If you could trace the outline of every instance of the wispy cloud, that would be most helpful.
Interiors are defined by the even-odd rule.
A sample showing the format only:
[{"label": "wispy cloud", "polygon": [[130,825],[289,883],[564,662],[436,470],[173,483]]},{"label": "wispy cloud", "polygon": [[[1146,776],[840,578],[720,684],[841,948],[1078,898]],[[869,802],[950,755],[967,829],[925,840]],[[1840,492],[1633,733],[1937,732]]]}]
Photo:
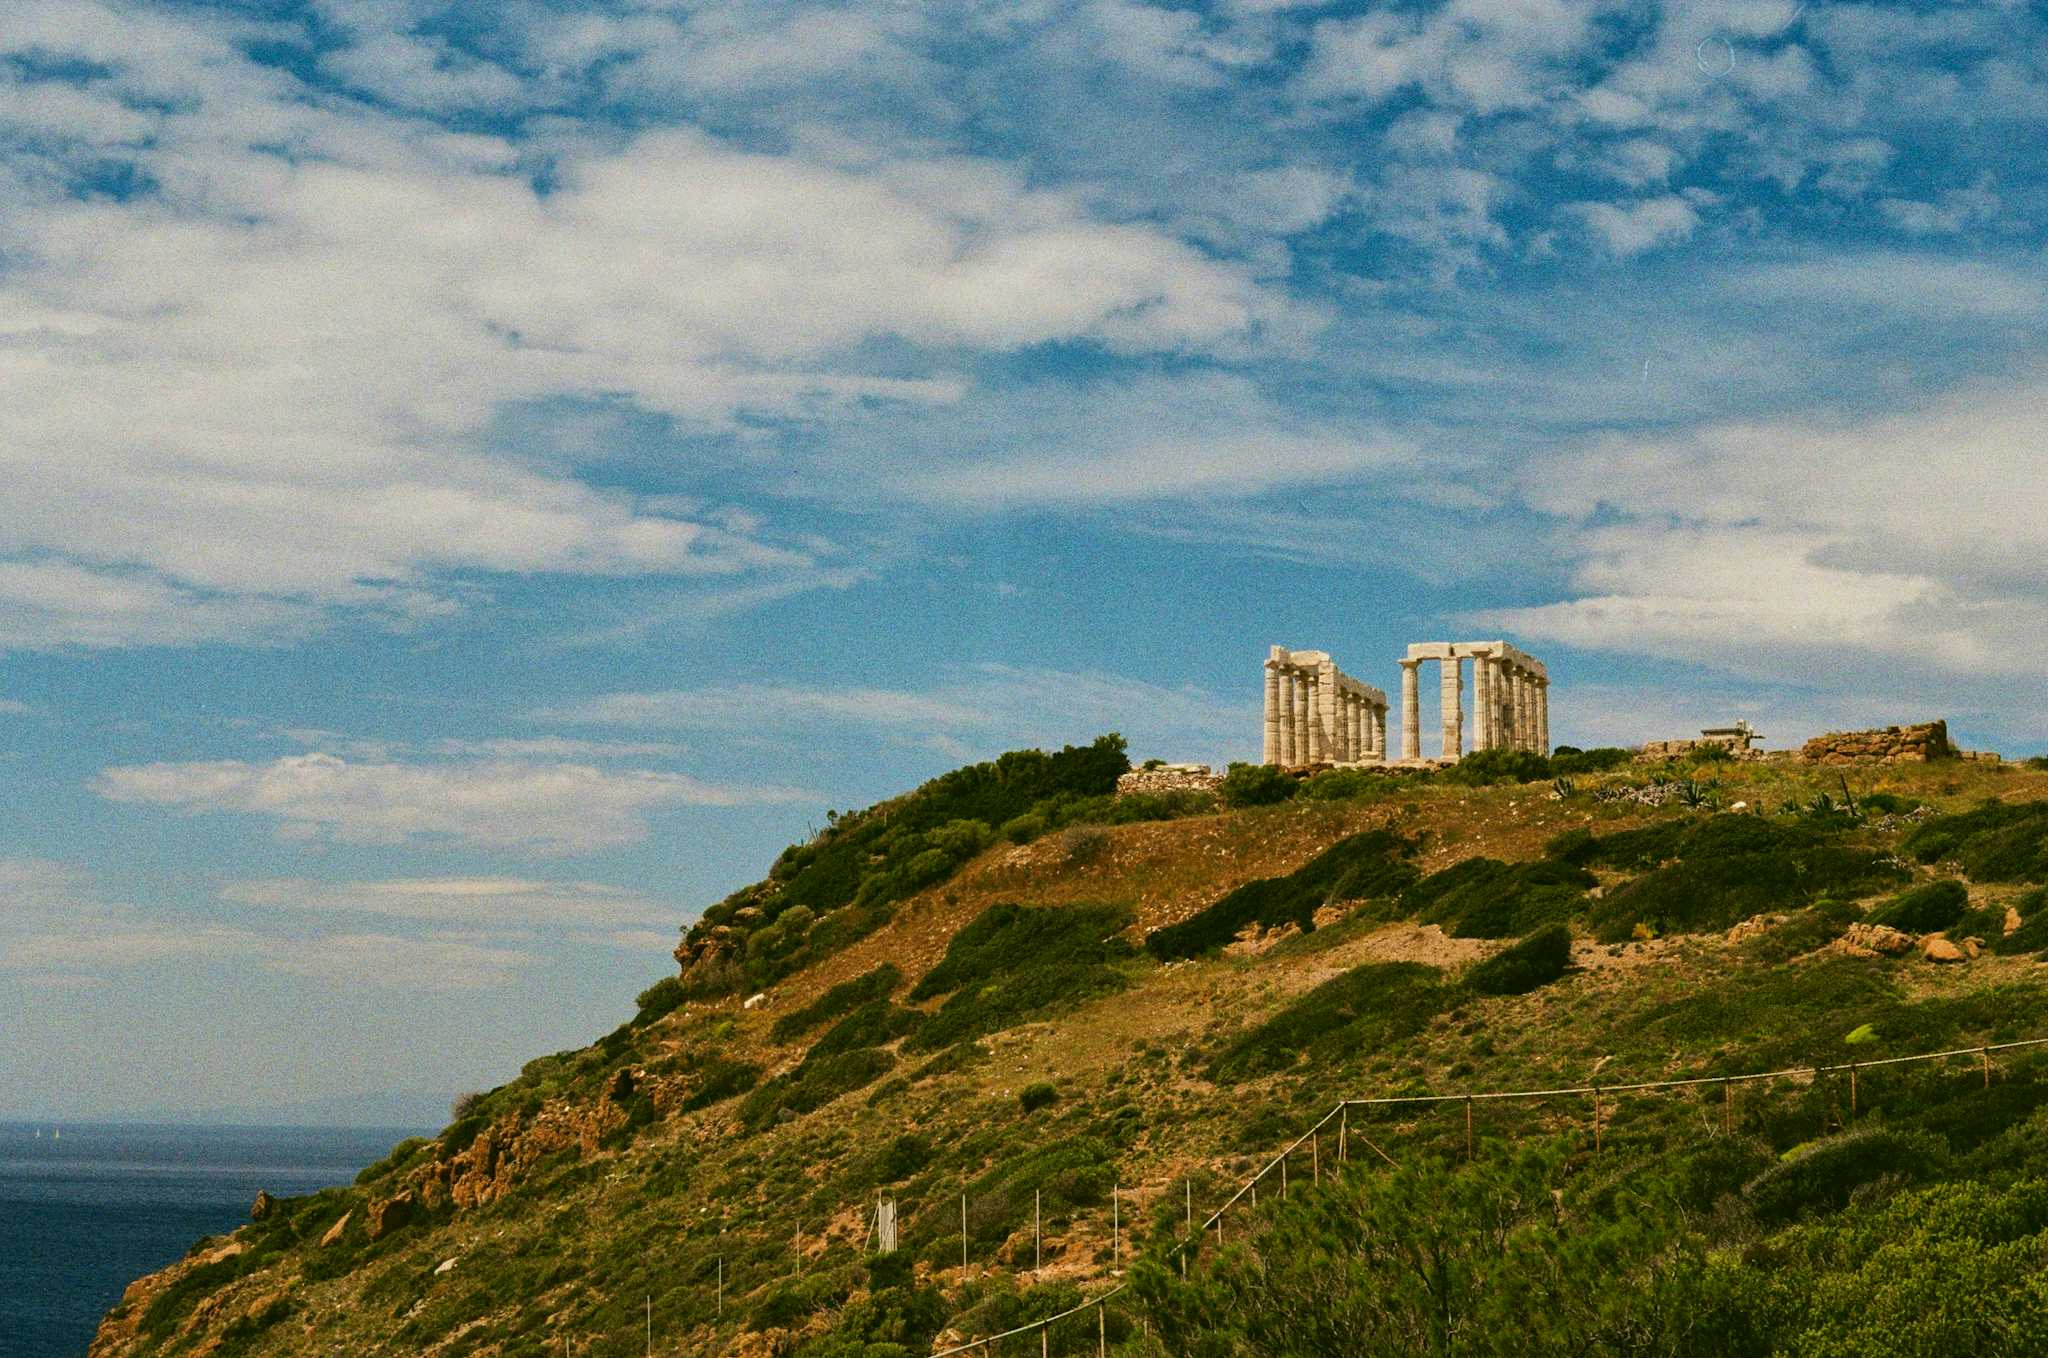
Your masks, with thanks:
[{"label": "wispy cloud", "polygon": [[376,844],[447,840],[475,847],[543,854],[587,853],[636,842],[647,834],[647,815],[680,806],[738,806],[814,800],[810,795],[791,788],[707,783],[678,773],[610,770],[583,764],[496,761],[432,764],[388,762],[358,763],[316,752],[257,764],[233,759],[109,767],[92,781],[93,790],[110,801],[154,805],[190,813],[235,812],[274,819],[284,837]]}]

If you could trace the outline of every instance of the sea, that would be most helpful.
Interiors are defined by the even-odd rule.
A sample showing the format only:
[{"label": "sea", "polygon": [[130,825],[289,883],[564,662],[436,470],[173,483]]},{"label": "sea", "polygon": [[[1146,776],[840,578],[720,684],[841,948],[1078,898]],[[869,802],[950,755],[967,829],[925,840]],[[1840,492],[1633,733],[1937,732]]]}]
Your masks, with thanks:
[{"label": "sea", "polygon": [[259,1189],[281,1198],[352,1182],[357,1172],[409,1135],[432,1134],[404,1128],[216,1127],[114,1124],[55,1125],[0,1122],[0,1358],[83,1358],[101,1318],[132,1280],[180,1258],[202,1237],[225,1233],[244,1221]]}]

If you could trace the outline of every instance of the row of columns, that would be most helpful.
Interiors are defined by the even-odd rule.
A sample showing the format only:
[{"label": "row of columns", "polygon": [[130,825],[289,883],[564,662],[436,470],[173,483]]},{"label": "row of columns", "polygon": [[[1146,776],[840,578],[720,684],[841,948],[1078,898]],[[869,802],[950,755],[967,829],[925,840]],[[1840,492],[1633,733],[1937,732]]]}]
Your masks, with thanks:
[{"label": "row of columns", "polygon": [[1386,754],[1387,705],[1383,693],[1344,675],[1324,652],[1297,652],[1275,646],[1265,665],[1263,762],[1290,768],[1315,763],[1353,763],[1383,760]]},{"label": "row of columns", "polygon": [[1416,648],[1426,653],[1399,660],[1402,671],[1402,758],[1421,759],[1419,668],[1425,661],[1436,660],[1440,668],[1441,758],[1452,761],[1463,754],[1463,660],[1469,657],[1473,663],[1475,735],[1474,750],[1511,749],[1548,754],[1548,674],[1509,647],[1489,648],[1454,644]]}]

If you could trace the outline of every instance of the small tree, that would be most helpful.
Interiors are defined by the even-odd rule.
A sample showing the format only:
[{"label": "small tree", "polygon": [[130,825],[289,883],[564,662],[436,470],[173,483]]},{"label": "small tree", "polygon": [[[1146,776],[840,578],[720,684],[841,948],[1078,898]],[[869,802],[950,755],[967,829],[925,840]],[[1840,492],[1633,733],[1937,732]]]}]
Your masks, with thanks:
[{"label": "small tree", "polygon": [[1278,803],[1294,796],[1300,787],[1299,783],[1276,767],[1270,765],[1233,762],[1228,767],[1218,791],[1225,803],[1233,807],[1245,807]]}]

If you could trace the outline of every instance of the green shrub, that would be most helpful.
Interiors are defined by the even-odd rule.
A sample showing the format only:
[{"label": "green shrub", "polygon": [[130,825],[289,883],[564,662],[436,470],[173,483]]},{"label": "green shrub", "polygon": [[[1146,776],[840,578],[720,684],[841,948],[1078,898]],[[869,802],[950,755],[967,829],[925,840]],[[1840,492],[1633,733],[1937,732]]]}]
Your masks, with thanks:
[{"label": "green shrub", "polygon": [[1464,755],[1454,764],[1437,775],[1443,781],[1478,786],[1507,782],[1523,783],[1549,780],[1553,775],[1551,760],[1531,751],[1494,748],[1477,751]]},{"label": "green shrub", "polygon": [[1516,937],[1547,924],[1564,921],[1583,908],[1585,891],[1598,883],[1585,869],[1551,859],[1513,865],[1481,857],[1464,860],[1417,882],[1401,894],[1401,908],[1426,923],[1441,924],[1455,937],[1497,938]]},{"label": "green shrub", "polygon": [[1209,1066],[1209,1078],[1219,1083],[1230,1083],[1288,1069],[1307,1055],[1361,1051],[1413,1035],[1456,999],[1456,988],[1443,984],[1438,970],[1418,963],[1367,963],[1320,985],[1230,1042]]},{"label": "green shrub", "polygon": [[1852,897],[1898,881],[1905,873],[1873,850],[1848,847],[1822,827],[1780,825],[1758,817],[1718,815],[1706,819],[1653,827],[1572,848],[1582,859],[1613,854],[1629,862],[1668,853],[1676,859],[1609,890],[1588,912],[1601,942],[1624,941],[1642,927],[1659,934],[1724,929],[1755,914],[1798,907],[1824,896]]},{"label": "green shrub", "polygon": [[662,978],[637,996],[637,1013],[631,1024],[636,1027],[644,1027],[673,1011],[690,997],[679,975]]},{"label": "green shrub", "polygon": [[750,1092],[739,1106],[739,1118],[749,1131],[758,1131],[776,1122],[807,1113],[842,1095],[870,1084],[893,1068],[896,1058],[875,1048],[861,1048],[804,1062],[795,1070],[771,1080]]},{"label": "green shrub", "polygon": [[408,1164],[418,1152],[432,1144],[428,1138],[413,1137],[399,1141],[386,1156],[361,1170],[353,1181],[359,1185],[366,1185],[387,1177]]},{"label": "green shrub", "polygon": [[1865,793],[1859,800],[1859,805],[1864,811],[1882,814],[1903,814],[1918,808],[1922,804],[1916,799],[1882,791]]},{"label": "green shrub", "polygon": [[1471,967],[1465,974],[1465,983],[1473,990],[1486,995],[1516,995],[1528,993],[1561,977],[1570,964],[1571,930],[1561,922],[1545,926],[1503,951]]},{"label": "green shrub", "polygon": [[1224,803],[1230,807],[1237,808],[1274,804],[1294,797],[1300,789],[1300,782],[1273,765],[1234,762],[1229,764],[1218,791]]},{"label": "green shrub", "polygon": [[1386,774],[1357,769],[1330,769],[1315,774],[1299,785],[1299,794],[1306,799],[1318,801],[1332,801],[1347,800],[1369,796],[1385,789],[1388,785]]},{"label": "green shrub", "polygon": [[895,1183],[908,1179],[926,1167],[932,1159],[933,1151],[930,1142],[920,1135],[906,1133],[895,1137],[886,1145],[877,1160],[875,1168],[876,1180],[881,1183]]},{"label": "green shrub", "polygon": [[1035,908],[1006,904],[991,907],[954,935],[943,958],[911,990],[913,1000],[948,994],[946,1002],[905,1041],[905,1049],[934,1051],[1121,987],[1126,981],[1117,966],[1136,951],[1121,935],[1131,917],[1119,907],[1081,905]]},{"label": "green shrub", "polygon": [[817,1039],[811,1048],[807,1060],[861,1048],[882,1046],[915,1030],[925,1019],[921,1012],[897,1007],[885,998],[870,1002],[841,1019]]},{"label": "green shrub", "polygon": [[1577,776],[1604,771],[1633,763],[1634,752],[1624,748],[1606,747],[1584,750],[1569,746],[1558,746],[1553,749],[1550,758],[1552,774],[1560,776]]},{"label": "green shrub", "polygon": [[751,1090],[758,1084],[762,1069],[758,1065],[722,1057],[711,1057],[695,1069],[696,1085],[681,1107],[686,1111],[694,1111],[708,1107]]},{"label": "green shrub", "polygon": [[1955,860],[1972,879],[1989,882],[2048,882],[2048,801],[2004,803],[1992,802],[1965,813],[1931,819],[1904,837],[1902,848],[1922,863]]},{"label": "green shrub", "polygon": [[1051,1083],[1037,1082],[1025,1086],[1019,1093],[1019,1102],[1022,1113],[1029,1114],[1057,1102],[1059,1098],[1058,1091]]},{"label": "green shrub", "polygon": [[1940,932],[1956,924],[1967,908],[1968,890],[1960,881],[1942,879],[1915,887],[1895,896],[1872,911],[1869,917],[1871,922],[1886,925],[1913,934]]},{"label": "green shrub", "polygon": [[1162,961],[1196,956],[1229,943],[1253,922],[1269,928],[1291,923],[1306,932],[1313,930],[1315,910],[1329,903],[1394,896],[1417,879],[1417,871],[1407,860],[1415,850],[1409,841],[1387,830],[1372,830],[1343,839],[1291,874],[1247,883],[1189,919],[1155,931],[1146,937],[1146,948]]},{"label": "green shrub", "polygon": [[885,963],[853,979],[833,986],[811,1004],[777,1019],[770,1029],[771,1039],[779,1043],[787,1042],[830,1020],[837,1018],[875,1000],[891,995],[902,983],[902,972],[892,963]]},{"label": "green shrub", "polygon": [[1910,1181],[1926,1177],[1946,1159],[1947,1147],[1940,1139],[1924,1133],[1876,1126],[1859,1128],[1795,1149],[1744,1187],[1744,1194],[1760,1221],[1787,1222],[1805,1212],[1846,1208],[1855,1189],[1882,1177]]},{"label": "green shrub", "polygon": [[1829,899],[1825,899],[1793,914],[1787,919],[1749,942],[1747,949],[1749,955],[1763,962],[1782,963],[1813,952],[1839,937],[1862,916],[1853,904]]},{"label": "green shrub", "polygon": [[1099,860],[1109,846],[1108,832],[1097,826],[1074,826],[1062,832],[1059,846],[1066,863],[1071,866],[1084,866]]},{"label": "green shrub", "polygon": [[1011,819],[1002,825],[1000,833],[1004,839],[1013,844],[1026,844],[1045,834],[1049,827],[1046,819],[1041,813],[1027,812]]},{"label": "green shrub", "polygon": [[2009,934],[2001,932],[1995,935],[1987,935],[1995,951],[2006,954],[2039,953],[2048,948],[2048,889],[2033,891],[2013,904],[2022,917],[2019,927]]}]

